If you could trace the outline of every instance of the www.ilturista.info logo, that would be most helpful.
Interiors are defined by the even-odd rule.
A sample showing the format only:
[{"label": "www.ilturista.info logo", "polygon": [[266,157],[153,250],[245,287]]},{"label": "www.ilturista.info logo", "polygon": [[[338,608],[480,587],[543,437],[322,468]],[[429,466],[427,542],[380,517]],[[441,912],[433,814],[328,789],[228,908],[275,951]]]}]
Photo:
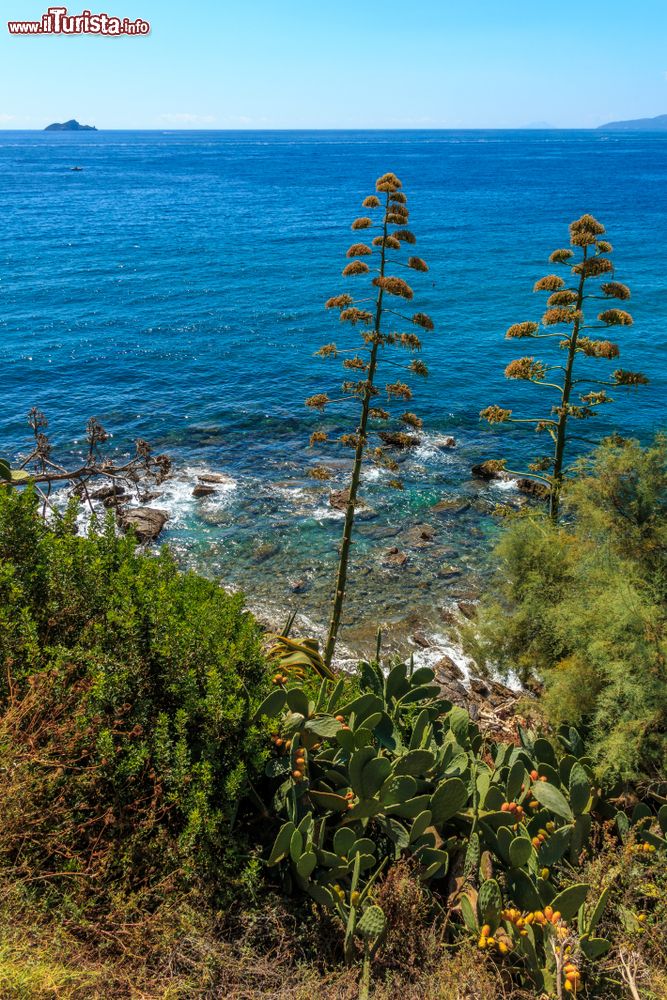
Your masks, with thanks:
[{"label": "www.ilturista.info logo", "polygon": [[110,36],[145,35],[150,32],[150,23],[141,19],[131,20],[127,17],[121,18],[104,13],[94,14],[88,9],[77,15],[69,15],[66,7],[50,7],[39,21],[8,21],[8,32],[13,35],[68,34],[98,34]]}]

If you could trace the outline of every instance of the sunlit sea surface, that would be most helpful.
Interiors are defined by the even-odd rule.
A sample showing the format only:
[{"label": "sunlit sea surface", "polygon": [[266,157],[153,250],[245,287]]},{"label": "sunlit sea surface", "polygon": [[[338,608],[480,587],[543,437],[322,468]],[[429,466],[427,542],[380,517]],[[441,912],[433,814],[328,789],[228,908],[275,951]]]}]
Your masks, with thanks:
[{"label": "sunlit sea surface", "polygon": [[[532,294],[534,280],[550,270],[549,251],[567,244],[567,223],[587,210],[606,223],[619,279],[632,287],[633,328],[619,331],[623,366],[651,374],[650,387],[624,395],[580,430],[591,438],[615,429],[647,440],[665,421],[667,324],[667,136],[641,134],[609,135],[597,132],[200,132],[0,133],[0,347],[2,366],[1,454],[14,458],[28,449],[27,410],[33,404],[45,411],[60,456],[80,451],[86,418],[94,414],[113,435],[112,450],[122,453],[140,436],[173,458],[175,473],[153,505],[170,511],[165,539],[183,562],[247,593],[250,606],[276,622],[293,608],[315,632],[325,620],[341,517],[329,504],[329,491],[345,485],[341,452],[309,450],[308,439],[318,420],[302,403],[313,392],[334,391],[341,380],[339,365],[312,356],[323,342],[352,343],[358,335],[322,309],[326,297],[348,288],[340,273],[352,236],[349,227],[379,173],[393,169],[403,180],[420,255],[431,265],[428,275],[414,275],[415,307],[433,316],[437,331],[425,335],[422,357],[431,370],[409,407],[425,419],[422,443],[400,460],[404,492],[386,490],[386,474],[368,474],[362,493],[371,510],[359,521],[343,640],[352,651],[365,650],[378,624],[385,624],[390,641],[404,649],[428,640],[433,658],[446,648],[446,621],[456,603],[474,600],[484,575],[489,543],[498,528],[489,511],[519,498],[513,486],[484,484],[471,479],[471,464],[506,454],[517,469],[546,445],[529,430],[492,429],[479,423],[478,410],[494,401],[532,416],[548,407],[548,391],[506,382],[502,369],[524,344],[503,340],[510,323],[540,317],[545,297]],[[198,473],[226,472],[232,479],[206,500],[191,497]],[[329,431],[354,430],[350,415],[338,410],[326,420]],[[307,469],[321,461],[335,469],[330,484],[308,478]],[[409,556],[400,568],[385,561],[392,547]],[[454,450],[437,444],[444,434],[456,437]]]}]

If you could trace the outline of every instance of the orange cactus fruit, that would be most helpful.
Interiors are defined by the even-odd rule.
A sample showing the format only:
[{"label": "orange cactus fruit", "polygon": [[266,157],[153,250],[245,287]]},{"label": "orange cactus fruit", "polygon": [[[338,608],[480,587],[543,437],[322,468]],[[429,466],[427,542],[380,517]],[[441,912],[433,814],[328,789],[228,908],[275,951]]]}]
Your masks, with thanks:
[{"label": "orange cactus fruit", "polygon": [[490,925],[486,924],[482,926],[481,932],[481,936],[486,937],[488,938],[491,934],[491,929]]},{"label": "orange cactus fruit", "polygon": [[538,780],[539,776],[538,771],[533,769],[530,773],[530,778],[534,781]]}]

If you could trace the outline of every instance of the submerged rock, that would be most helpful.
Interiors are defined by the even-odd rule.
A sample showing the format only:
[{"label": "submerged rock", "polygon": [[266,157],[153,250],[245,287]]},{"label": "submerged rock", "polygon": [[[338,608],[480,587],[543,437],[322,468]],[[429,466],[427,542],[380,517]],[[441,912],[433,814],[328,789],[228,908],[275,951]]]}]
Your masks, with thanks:
[{"label": "submerged rock", "polygon": [[423,548],[432,544],[435,537],[436,531],[433,526],[426,524],[418,524],[409,529],[404,536],[405,544],[416,548]]},{"label": "submerged rock", "polygon": [[469,500],[452,498],[444,498],[431,507],[432,512],[440,514],[459,514],[464,513],[471,508],[471,503]]},{"label": "submerged rock", "polygon": [[122,530],[127,531],[131,528],[134,528],[139,541],[145,543],[156,540],[168,519],[169,515],[167,511],[147,507],[125,508],[118,512],[117,519]]},{"label": "submerged rock", "polygon": [[456,439],[452,436],[443,436],[433,439],[431,443],[436,447],[443,449],[451,449],[456,447]]},{"label": "submerged rock", "polygon": [[462,570],[455,566],[451,565],[442,565],[437,572],[437,577],[441,579],[454,579],[462,575]]},{"label": "submerged rock", "polygon": [[256,564],[260,564],[275,556],[279,551],[279,545],[272,543],[262,543],[254,551],[253,556],[253,560]]},{"label": "submerged rock", "polygon": [[192,490],[192,497],[199,498],[209,496],[216,493],[215,487],[199,484]]}]

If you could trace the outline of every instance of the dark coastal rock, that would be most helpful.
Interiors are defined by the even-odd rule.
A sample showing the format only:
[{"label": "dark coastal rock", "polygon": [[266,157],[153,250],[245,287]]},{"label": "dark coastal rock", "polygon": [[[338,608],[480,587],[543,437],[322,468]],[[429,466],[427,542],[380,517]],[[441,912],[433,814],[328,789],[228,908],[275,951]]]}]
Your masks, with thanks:
[{"label": "dark coastal rock", "polygon": [[206,472],[208,473],[199,474],[197,478],[201,483],[208,484],[233,484],[235,479],[226,473],[214,472]]},{"label": "dark coastal rock", "polygon": [[299,594],[304,593],[307,589],[307,581],[304,579],[299,579],[290,583],[290,591],[295,594]]},{"label": "dark coastal rock", "polygon": [[[334,509],[344,513],[346,509],[349,498],[349,488],[337,491],[331,491],[329,498],[329,504]],[[357,496],[355,507],[356,516],[363,520],[372,518],[377,516],[377,512],[374,510],[363,500]]]},{"label": "dark coastal rock", "polygon": [[530,495],[538,499],[543,500],[547,499],[550,492],[547,486],[534,480],[527,478],[521,478],[516,480],[516,485],[518,490],[525,494]]},{"label": "dark coastal rock", "polygon": [[117,519],[121,529],[126,531],[133,527],[138,539],[142,543],[153,541],[158,537],[168,519],[169,515],[167,511],[146,507],[137,507],[135,508],[127,508],[118,512]]},{"label": "dark coastal rock", "polygon": [[441,608],[439,612],[441,620],[448,626],[456,626],[459,622],[459,616],[456,610],[450,606],[445,608]]},{"label": "dark coastal rock", "polygon": [[419,444],[421,440],[419,436],[398,431],[394,432],[386,431],[381,431],[378,435],[381,440],[387,445],[402,450],[409,448],[415,447]]},{"label": "dark coastal rock", "polygon": [[395,546],[386,551],[383,555],[381,560],[384,565],[399,567],[403,566],[407,563],[409,558],[407,554],[401,551]]},{"label": "dark coastal rock", "polygon": [[415,631],[412,637],[413,642],[419,647],[425,649],[431,648],[431,643],[427,637],[424,633],[420,631]]},{"label": "dark coastal rock", "polygon": [[89,495],[91,499],[103,501],[113,498],[127,497],[128,495],[124,487],[113,484],[108,484],[90,492]]},{"label": "dark coastal rock", "polygon": [[130,502],[131,498],[130,494],[113,494],[102,501],[103,505],[106,509],[113,509]]},{"label": "dark coastal rock", "polygon": [[468,500],[452,498],[444,498],[431,507],[433,513],[458,515],[467,511],[471,508],[471,502]]},{"label": "dark coastal rock", "polygon": [[200,498],[205,497],[212,495],[216,493],[215,487],[199,484],[192,490],[192,496],[196,498]]},{"label": "dark coastal rock", "polygon": [[500,462],[496,460],[488,460],[472,466],[471,470],[473,477],[487,481],[509,481],[512,477],[504,471]]},{"label": "dark coastal rock", "polygon": [[468,691],[463,682],[465,675],[451,657],[444,655],[433,667],[436,677],[436,681],[440,685],[443,696],[453,703],[468,707]]},{"label": "dark coastal rock", "polygon": [[443,449],[451,449],[456,447],[456,441],[454,437],[446,435],[448,436],[444,436],[436,438],[431,442],[434,446]]},{"label": "dark coastal rock", "polygon": [[76,120],[72,119],[62,123],[53,123],[43,129],[47,131],[97,131],[96,126],[82,125]]},{"label": "dark coastal rock", "polygon": [[139,495],[139,500],[142,504],[146,504],[156,499],[160,498],[162,494],[159,491],[149,492],[144,492]]}]

